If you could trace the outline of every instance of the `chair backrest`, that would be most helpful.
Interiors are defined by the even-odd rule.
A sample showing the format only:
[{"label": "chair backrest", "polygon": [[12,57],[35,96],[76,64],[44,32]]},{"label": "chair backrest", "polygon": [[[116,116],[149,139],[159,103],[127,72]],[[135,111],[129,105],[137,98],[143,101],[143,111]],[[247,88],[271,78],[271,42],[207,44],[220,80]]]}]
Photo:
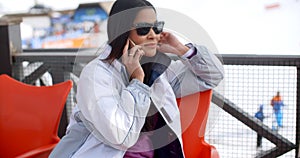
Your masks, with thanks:
[{"label": "chair backrest", "polygon": [[22,83],[6,75],[0,75],[0,147],[1,151],[0,156],[2,158],[16,157],[30,151],[50,144],[54,144],[58,142],[59,138],[57,135],[60,118],[68,95],[72,87],[72,83],[70,80],[51,86],[45,86],[39,87]]},{"label": "chair backrest", "polygon": [[208,115],[212,94],[212,90],[208,90],[203,92],[200,92],[177,99],[177,101],[179,108],[181,117],[181,121],[183,145],[184,150],[186,158],[200,158],[198,157],[204,158],[219,157],[219,156],[214,146],[207,144],[204,139],[206,126]]}]

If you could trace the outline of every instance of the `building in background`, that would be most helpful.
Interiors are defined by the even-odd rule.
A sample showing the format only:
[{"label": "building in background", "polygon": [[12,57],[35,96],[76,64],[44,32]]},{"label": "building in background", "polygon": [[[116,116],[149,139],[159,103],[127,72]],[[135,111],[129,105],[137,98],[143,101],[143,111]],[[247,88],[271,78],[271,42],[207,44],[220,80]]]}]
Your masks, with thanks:
[{"label": "building in background", "polygon": [[90,3],[80,4],[76,9],[72,10],[55,11],[50,8],[46,10],[38,6],[38,11],[36,5],[30,9],[28,13],[12,14],[4,15],[10,17],[15,17],[13,16],[22,17],[23,21],[21,25],[22,48],[25,49],[56,48],[92,48],[97,47],[101,45],[107,41],[106,32],[106,21],[108,17],[108,13],[111,6],[113,2],[102,2],[98,3]]}]

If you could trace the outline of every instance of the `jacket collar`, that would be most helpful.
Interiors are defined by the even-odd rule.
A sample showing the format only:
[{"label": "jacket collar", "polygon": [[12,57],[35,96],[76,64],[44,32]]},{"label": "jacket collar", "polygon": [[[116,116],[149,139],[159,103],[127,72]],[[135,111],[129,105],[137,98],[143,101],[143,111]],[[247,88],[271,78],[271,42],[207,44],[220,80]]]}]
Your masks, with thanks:
[{"label": "jacket collar", "polygon": [[145,74],[144,81],[144,83],[148,85],[149,86],[151,86],[158,77],[167,69],[171,62],[171,61],[170,57],[163,53],[159,52],[157,52],[155,56],[151,57],[146,57],[146,56],[141,59],[141,64]]}]

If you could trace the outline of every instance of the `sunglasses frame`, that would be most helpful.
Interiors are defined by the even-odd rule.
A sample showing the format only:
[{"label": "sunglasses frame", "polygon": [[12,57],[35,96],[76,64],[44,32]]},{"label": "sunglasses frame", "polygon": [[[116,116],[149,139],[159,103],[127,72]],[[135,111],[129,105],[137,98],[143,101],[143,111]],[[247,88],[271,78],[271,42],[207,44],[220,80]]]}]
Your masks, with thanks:
[{"label": "sunglasses frame", "polygon": [[147,35],[150,31],[151,27],[152,29],[155,33],[155,34],[159,34],[163,31],[164,25],[165,22],[163,21],[158,21],[152,24],[153,23],[146,23],[146,22],[134,24],[133,27],[134,27],[136,31],[139,36],[143,36]]}]

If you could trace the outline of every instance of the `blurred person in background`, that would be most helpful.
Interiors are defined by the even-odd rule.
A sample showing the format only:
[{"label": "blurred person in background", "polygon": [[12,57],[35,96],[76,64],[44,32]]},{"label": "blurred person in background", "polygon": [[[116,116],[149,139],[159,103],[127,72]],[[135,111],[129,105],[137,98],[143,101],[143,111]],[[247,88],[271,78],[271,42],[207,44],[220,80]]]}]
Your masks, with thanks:
[{"label": "blurred person in background", "polygon": [[[262,123],[265,118],[263,110],[264,109],[264,105],[262,103],[259,107],[258,111],[255,113],[255,117],[261,121]],[[259,148],[263,147],[262,146],[262,137],[261,135],[257,133],[257,143],[256,147]]]},{"label": "blurred person in background", "polygon": [[276,131],[277,131],[279,127],[283,127],[283,121],[282,123],[283,117],[282,106],[283,108],[284,104],[281,97],[279,90],[276,95],[271,99],[271,103],[270,103],[273,109],[273,110],[275,117],[275,121],[272,126],[272,129]]}]

